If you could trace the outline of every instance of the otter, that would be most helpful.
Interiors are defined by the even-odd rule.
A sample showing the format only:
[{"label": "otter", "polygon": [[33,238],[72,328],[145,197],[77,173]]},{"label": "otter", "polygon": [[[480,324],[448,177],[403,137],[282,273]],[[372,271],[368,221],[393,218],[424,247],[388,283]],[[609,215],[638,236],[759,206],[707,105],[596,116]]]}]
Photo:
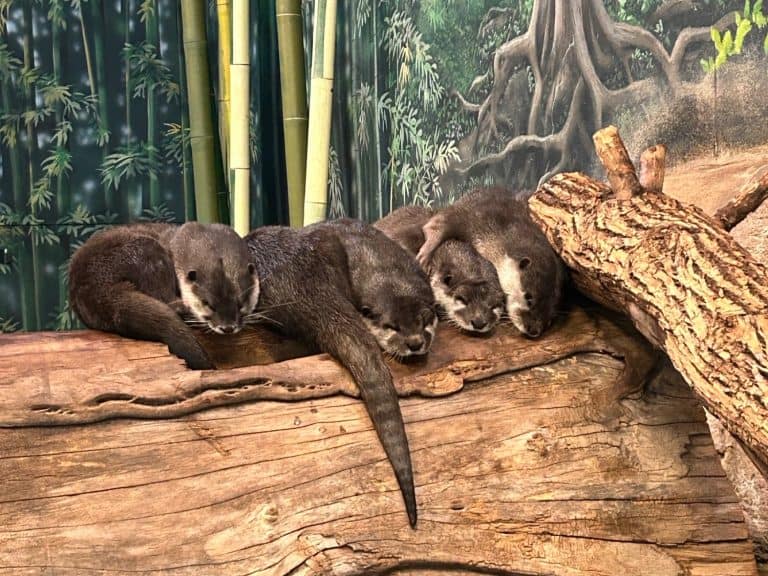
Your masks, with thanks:
[{"label": "otter", "polygon": [[417,260],[423,265],[429,262],[436,248],[449,239],[468,242],[485,258],[493,264],[506,297],[507,314],[517,329],[527,336],[537,338],[554,320],[563,294],[565,278],[565,268],[540,230],[531,220],[526,203],[513,197],[511,191],[499,188],[475,190],[437,213],[423,227],[425,241],[417,255]]},{"label": "otter", "polygon": [[[479,255],[469,243],[456,240],[448,240],[437,247],[425,267],[435,299],[449,321],[468,332],[483,333],[491,331],[499,321],[504,310],[505,298],[495,270],[489,261]],[[374,223],[374,227],[382,231],[414,257],[424,242],[423,226],[435,215],[435,210],[421,206],[405,206],[395,210],[387,216]]]},{"label": "otter", "polygon": [[353,376],[377,434],[394,471],[405,505],[411,527],[416,527],[417,511],[409,446],[395,389],[389,369],[385,363],[377,340],[369,329],[356,303],[351,271],[360,264],[354,256],[350,258],[341,233],[335,226],[314,225],[300,230],[276,226],[259,227],[246,236],[246,241],[261,280],[261,295],[257,312],[266,322],[271,322],[278,331],[303,341],[338,360]]},{"label": "otter", "polygon": [[434,297],[425,274],[403,248],[379,230],[360,220],[345,218],[312,225],[316,227],[326,227],[335,231],[345,248],[347,256],[353,302],[362,315],[366,324],[384,351],[398,359],[426,354],[433,340],[438,319],[435,309]]},{"label": "otter", "polygon": [[259,296],[259,281],[245,242],[229,227],[219,224],[204,225],[196,222],[189,222],[182,225],[151,223],[119,226],[96,233],[74,253],[69,268],[69,297],[72,308],[86,326],[132,338],[163,342],[192,369],[211,369],[213,364],[194,336],[191,326],[206,328],[220,334],[237,333],[255,309]]}]

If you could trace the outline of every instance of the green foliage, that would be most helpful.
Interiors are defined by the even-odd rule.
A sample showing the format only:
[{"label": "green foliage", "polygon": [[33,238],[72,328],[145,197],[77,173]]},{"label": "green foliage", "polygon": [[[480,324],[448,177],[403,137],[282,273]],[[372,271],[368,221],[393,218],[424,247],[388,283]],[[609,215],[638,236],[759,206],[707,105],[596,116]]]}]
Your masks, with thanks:
[{"label": "green foliage", "polygon": [[175,123],[166,123],[165,127],[163,151],[162,155],[165,162],[173,162],[179,169],[183,169],[184,157],[184,149],[190,145],[190,128],[183,128],[181,124]]},{"label": "green foliage", "polygon": [[168,208],[164,202],[156,206],[146,209],[144,209],[142,215],[139,219],[140,221],[153,222],[172,223],[176,221],[176,217],[173,211]]},{"label": "green foliage", "polygon": [[11,333],[19,330],[20,326],[18,322],[15,322],[13,318],[8,318],[0,317],[0,333]]},{"label": "green foliage", "polygon": [[328,184],[329,197],[330,201],[329,208],[329,218],[341,218],[345,216],[344,207],[342,197],[343,190],[342,175],[337,153],[332,145],[329,151],[329,161]]},{"label": "green foliage", "polygon": [[130,81],[132,94],[138,98],[145,98],[148,91],[155,90],[164,95],[168,102],[178,99],[180,92],[180,85],[174,81],[170,68],[158,55],[157,47],[147,42],[143,42],[137,45],[125,44],[124,55],[130,67]]},{"label": "green foliage", "polygon": [[124,179],[147,176],[151,173],[157,174],[159,167],[157,149],[144,143],[140,143],[121,147],[113,153],[105,157],[100,170],[102,183],[116,190]]},{"label": "green foliage", "polygon": [[[742,53],[744,41],[754,28],[761,30],[768,24],[768,18],[763,12],[763,0],[755,0],[754,5],[750,0],[746,0],[742,14],[737,13],[735,18],[736,28],[734,32],[729,29],[722,34],[716,27],[711,27],[711,38],[716,51],[716,55],[700,61],[703,70],[707,73],[714,72],[724,65],[731,57]],[[768,55],[768,33],[762,43],[764,52]]]}]

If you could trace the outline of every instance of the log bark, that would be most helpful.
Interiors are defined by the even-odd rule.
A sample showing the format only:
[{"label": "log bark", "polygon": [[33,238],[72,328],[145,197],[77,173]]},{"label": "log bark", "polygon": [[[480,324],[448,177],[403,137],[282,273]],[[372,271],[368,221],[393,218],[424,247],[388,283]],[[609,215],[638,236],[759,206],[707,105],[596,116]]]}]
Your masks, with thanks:
[{"label": "log bark", "polygon": [[[307,400],[339,394],[359,395],[351,375],[327,355],[298,357],[306,348],[261,329],[252,329],[235,338],[199,335],[209,354],[223,370],[191,371],[162,344],[130,340],[96,331],[18,334],[0,339],[0,427],[81,424],[122,417],[155,419],[176,417],[209,407],[258,400]],[[560,326],[559,332],[546,335],[533,347],[510,326],[501,326],[488,338],[467,338],[450,326],[441,326],[428,358],[406,364],[388,360],[399,395],[443,396],[459,391],[467,383],[512,370],[520,370],[580,353],[606,353],[627,362],[623,380],[625,389],[643,380],[657,358],[648,347],[640,347],[624,333],[620,325],[577,308]],[[263,365],[245,366],[249,361]]]},{"label": "log bark", "polygon": [[729,231],[745,218],[749,214],[758,208],[768,196],[768,165],[760,168],[750,181],[741,188],[733,198],[715,213],[715,218],[725,229]]},{"label": "log bark", "polygon": [[643,190],[647,192],[658,193],[662,193],[664,179],[667,148],[662,144],[658,144],[650,147],[641,154],[640,162],[639,183]]},{"label": "log bark", "polygon": [[[335,394],[349,381],[343,370],[322,355],[265,366],[204,373],[189,372],[161,346],[86,333],[17,335],[0,338],[0,422],[12,428],[0,428],[0,575],[52,574],[85,576],[134,572],[145,574],[268,575],[457,574],[602,575],[756,574],[754,557],[738,502],[718,462],[700,405],[685,384],[671,370],[657,368],[655,355],[633,330],[600,310],[576,308],[542,339],[530,342],[505,329],[478,340],[441,327],[430,358],[422,364],[394,366],[396,385],[403,394],[441,395],[464,385],[463,392],[442,397],[403,399],[402,408],[411,443],[420,512],[419,530],[411,530],[403,518],[399,492],[361,402]],[[91,424],[51,427],[40,424],[88,422],[94,419],[87,411],[106,389],[114,396],[101,406],[144,404],[143,420],[119,418]],[[258,402],[231,403],[230,393],[271,370],[272,385],[263,382]],[[205,397],[168,420],[167,403]],[[63,412],[42,417],[32,405],[58,404]],[[119,409],[100,417],[126,416]],[[305,401],[278,402],[288,397]]]},{"label": "log bark", "polygon": [[713,414],[764,461],[768,461],[768,286],[766,271],[713,220],[698,209],[663,195],[646,194],[623,200],[613,199],[609,188],[583,175],[574,173],[555,176],[529,199],[532,215],[573,272],[575,283],[583,293],[612,308],[629,314],[637,328],[653,343],[665,351],[677,369]]},{"label": "log bark", "polygon": [[615,126],[610,126],[605,129],[596,132],[593,137],[596,152],[606,170],[607,177],[610,183],[610,189],[618,200],[626,200],[641,193],[642,189],[625,147],[618,135],[618,131]]}]

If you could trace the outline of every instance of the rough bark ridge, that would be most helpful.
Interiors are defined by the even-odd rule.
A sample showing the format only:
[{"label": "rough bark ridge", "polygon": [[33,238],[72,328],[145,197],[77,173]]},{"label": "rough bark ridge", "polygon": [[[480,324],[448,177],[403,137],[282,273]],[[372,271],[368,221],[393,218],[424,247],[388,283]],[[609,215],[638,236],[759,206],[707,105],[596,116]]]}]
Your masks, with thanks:
[{"label": "rough bark ridge", "polygon": [[531,213],[570,268],[579,290],[608,306],[628,313],[637,327],[650,341],[666,351],[675,367],[699,395],[710,410],[764,462],[768,462],[768,287],[766,270],[730,237],[720,224],[695,207],[687,206],[662,194],[641,194],[622,201],[614,197],[613,190],[581,174],[560,174],[544,184],[530,200]]},{"label": "rough bark ridge", "polygon": [[[517,186],[531,186],[542,173],[539,183],[564,170],[574,168],[578,158],[574,151],[587,148],[590,134],[597,129],[621,107],[631,107],[645,100],[664,87],[672,98],[688,84],[680,73],[687,50],[695,43],[710,41],[710,27],[688,28],[680,32],[671,51],[667,51],[653,34],[641,27],[613,21],[601,0],[535,0],[529,27],[525,33],[506,42],[495,51],[491,70],[475,79],[466,96],[456,94],[464,109],[477,116],[477,126],[459,146],[461,161],[449,168],[449,176],[476,176],[490,168],[527,165],[521,172]],[[521,97],[520,89],[510,89],[521,73],[527,79],[526,67],[530,67],[534,83],[533,92],[525,120],[510,110]],[[634,79],[630,65],[630,58],[636,49],[646,51],[658,66],[660,74],[654,78]],[[489,80],[493,82],[489,94],[479,103],[470,102],[472,92]],[[623,85],[610,88],[605,79],[615,75],[617,68],[623,71]],[[724,17],[715,25],[721,28],[733,21]],[[505,141],[497,151],[488,151],[500,140]]]},{"label": "rough bark ridge", "polygon": [[[232,338],[209,336],[202,343],[219,368],[241,366],[231,370],[193,371],[186,369],[181,360],[169,354],[162,344],[134,341],[94,331],[21,334],[5,337],[0,344],[0,427],[80,424],[122,417],[158,419],[176,417],[209,407],[259,400],[309,400],[338,394],[359,395],[351,375],[326,354],[301,358],[301,348],[260,328],[244,332],[233,344]],[[489,338],[468,338],[449,326],[441,326],[429,356],[423,361],[408,365],[388,361],[399,395],[444,396],[460,390],[467,383],[512,370],[519,370],[580,353],[606,353],[627,363],[620,389],[642,382],[655,363],[655,355],[629,338],[618,325],[576,309],[559,328],[540,339],[534,347],[509,326],[501,326]],[[247,366],[248,361],[265,365]],[[88,363],[83,362],[83,354],[88,354]]]},{"label": "rough bark ridge", "polygon": [[[258,368],[295,387],[300,402],[259,401],[219,407],[167,419],[162,399],[183,399],[192,389],[178,376],[188,372],[159,345],[111,338],[99,343],[86,335],[38,334],[11,336],[0,341],[0,421],[9,422],[19,402],[51,402],[54,398],[93,398],[98,389],[124,393],[103,402],[130,406],[130,396],[158,401],[145,403],[145,420],[119,419],[92,424],[54,427],[35,425],[32,413],[19,427],[0,429],[0,576],[82,576],[134,573],[150,575],[365,576],[392,574],[603,576],[756,575],[754,557],[739,504],[716,456],[698,400],[674,372],[662,369],[642,387],[654,362],[642,337],[598,309],[576,310],[539,341],[526,340],[509,329],[482,340],[440,328],[435,356],[424,365],[403,366],[395,379],[399,386],[446,391],[465,381],[479,382],[447,397],[403,399],[402,410],[411,441],[420,518],[418,530],[411,530],[402,515],[398,489],[361,402],[341,395],[317,398],[320,381],[345,378],[337,364],[314,356]],[[226,403],[229,390],[221,387],[193,409]],[[601,342],[642,355],[621,362],[613,352],[600,352]],[[249,368],[219,373],[234,386]],[[12,363],[29,364],[31,372],[7,374]],[[276,399],[292,393],[275,381]],[[67,376],[79,356],[80,372]],[[151,388],[153,371],[161,390]]]}]

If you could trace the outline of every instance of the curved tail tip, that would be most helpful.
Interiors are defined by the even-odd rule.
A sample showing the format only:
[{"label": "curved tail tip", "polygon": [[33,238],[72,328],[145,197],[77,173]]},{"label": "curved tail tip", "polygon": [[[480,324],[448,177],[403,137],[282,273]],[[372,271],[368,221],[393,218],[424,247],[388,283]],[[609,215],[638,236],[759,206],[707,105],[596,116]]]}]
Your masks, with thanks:
[{"label": "curved tail tip", "polygon": [[408,515],[410,527],[414,529],[416,528],[417,520],[417,508],[416,504],[415,499],[411,500],[406,500],[406,510]]}]

